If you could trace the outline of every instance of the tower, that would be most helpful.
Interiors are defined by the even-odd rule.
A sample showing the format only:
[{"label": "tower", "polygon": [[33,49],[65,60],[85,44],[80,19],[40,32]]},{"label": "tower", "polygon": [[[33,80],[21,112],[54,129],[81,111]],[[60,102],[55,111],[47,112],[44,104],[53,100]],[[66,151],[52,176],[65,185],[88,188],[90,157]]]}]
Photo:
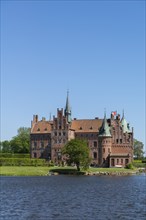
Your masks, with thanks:
[{"label": "tower", "polygon": [[98,145],[99,147],[98,152],[98,156],[99,164],[100,166],[109,167],[109,158],[111,151],[112,140],[109,126],[107,122],[106,115],[105,113],[104,116],[104,117],[102,125],[99,130],[98,141]]},{"label": "tower", "polygon": [[67,122],[70,123],[71,121],[71,110],[69,102],[69,91],[67,91],[66,105],[65,108],[64,112],[66,119],[67,117]]}]

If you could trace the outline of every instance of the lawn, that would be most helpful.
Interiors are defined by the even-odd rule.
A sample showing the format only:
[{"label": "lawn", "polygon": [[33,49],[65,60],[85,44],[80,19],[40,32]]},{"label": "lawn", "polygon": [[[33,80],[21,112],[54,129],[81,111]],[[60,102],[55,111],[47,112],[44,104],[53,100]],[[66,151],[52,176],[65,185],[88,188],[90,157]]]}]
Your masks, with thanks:
[{"label": "lawn", "polygon": [[0,175],[9,176],[43,176],[47,175],[47,174],[49,171],[49,167],[42,167],[26,166],[3,166],[1,167],[0,168]]},{"label": "lawn", "polygon": [[[48,167],[36,166],[38,167],[30,166],[1,166],[0,169],[0,175],[7,176],[43,176],[47,175],[50,170],[64,170],[65,172],[66,173],[74,170],[75,172],[76,168],[74,167]],[[119,172],[117,173],[124,172],[128,173],[133,172],[133,170],[121,168],[90,168],[86,171],[93,173],[91,172],[107,172],[112,173]]]}]

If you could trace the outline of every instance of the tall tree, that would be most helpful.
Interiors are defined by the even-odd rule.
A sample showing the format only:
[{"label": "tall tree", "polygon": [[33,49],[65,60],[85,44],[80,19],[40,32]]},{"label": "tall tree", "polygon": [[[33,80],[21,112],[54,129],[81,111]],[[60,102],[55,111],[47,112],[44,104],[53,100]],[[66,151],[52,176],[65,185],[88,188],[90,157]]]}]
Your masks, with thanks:
[{"label": "tall tree", "polygon": [[6,140],[1,142],[0,143],[1,152],[3,153],[10,153],[11,151],[10,141]]},{"label": "tall tree", "polygon": [[30,141],[30,128],[22,127],[21,126],[18,130],[18,135],[12,138],[11,142],[10,140],[11,149],[13,153],[29,153]]},{"label": "tall tree", "polygon": [[143,150],[144,144],[141,142],[135,139],[134,140],[134,155],[136,158],[137,159],[142,159],[144,155],[144,151]]},{"label": "tall tree", "polygon": [[63,148],[62,151],[63,156],[64,155],[66,155],[67,159],[67,161],[69,164],[74,163],[76,166],[78,171],[80,171],[80,166],[83,166],[83,168],[87,168],[85,167],[89,166],[90,162],[89,153],[89,149],[87,145],[87,142],[84,140],[77,139],[73,139],[69,141],[68,142]]}]

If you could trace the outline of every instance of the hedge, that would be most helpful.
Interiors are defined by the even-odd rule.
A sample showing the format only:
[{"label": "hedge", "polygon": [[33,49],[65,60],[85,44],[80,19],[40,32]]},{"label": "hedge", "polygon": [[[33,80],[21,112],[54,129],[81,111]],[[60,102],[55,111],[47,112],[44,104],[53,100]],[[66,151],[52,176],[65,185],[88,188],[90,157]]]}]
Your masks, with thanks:
[{"label": "hedge", "polygon": [[30,158],[30,154],[27,154],[19,153],[20,154],[16,153],[18,154],[6,153],[0,153],[0,158]]},{"label": "hedge", "polygon": [[0,158],[0,166],[51,166],[52,164],[44,159],[38,159],[22,158]]}]

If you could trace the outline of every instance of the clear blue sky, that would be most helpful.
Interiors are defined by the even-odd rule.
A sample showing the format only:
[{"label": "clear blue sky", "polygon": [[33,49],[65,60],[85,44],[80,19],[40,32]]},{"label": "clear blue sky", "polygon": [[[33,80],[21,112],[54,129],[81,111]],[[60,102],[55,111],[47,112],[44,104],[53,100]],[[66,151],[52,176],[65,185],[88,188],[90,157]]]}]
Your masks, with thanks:
[{"label": "clear blue sky", "polygon": [[49,120],[50,113],[55,116],[57,108],[64,108],[67,90],[68,88],[70,92],[70,102],[72,109],[72,117],[83,118],[81,119],[98,117],[102,118],[104,114],[104,108],[106,108],[107,117],[110,117],[111,111],[116,111],[121,114],[124,108],[126,119],[134,129],[135,138],[141,141],[145,142],[145,5],[145,1],[1,1],[1,140],[9,140],[16,135],[18,127],[30,127],[33,114],[38,114],[40,119],[44,117]]}]

